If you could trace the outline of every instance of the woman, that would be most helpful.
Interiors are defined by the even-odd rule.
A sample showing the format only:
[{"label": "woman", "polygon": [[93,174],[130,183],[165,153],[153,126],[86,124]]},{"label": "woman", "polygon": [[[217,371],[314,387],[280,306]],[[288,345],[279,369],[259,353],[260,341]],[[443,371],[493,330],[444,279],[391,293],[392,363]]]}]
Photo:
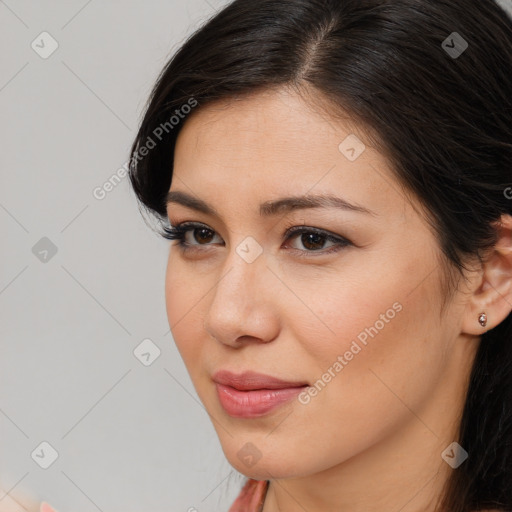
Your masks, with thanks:
[{"label": "woman", "polygon": [[131,182],[141,204],[162,222],[162,234],[171,240],[166,281],[167,312],[172,333],[198,394],[212,420],[227,460],[249,479],[230,511],[451,511],[512,511],[512,22],[494,0],[235,0],[190,37],[168,63],[157,81],[131,153]]}]

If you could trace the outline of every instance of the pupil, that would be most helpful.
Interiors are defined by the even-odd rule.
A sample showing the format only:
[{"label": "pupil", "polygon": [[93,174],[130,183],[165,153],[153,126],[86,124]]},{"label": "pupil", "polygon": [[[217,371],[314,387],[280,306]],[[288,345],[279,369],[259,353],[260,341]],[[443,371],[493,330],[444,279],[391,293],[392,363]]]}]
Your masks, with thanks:
[{"label": "pupil", "polygon": [[[205,228],[197,228],[196,231],[198,231],[203,234],[205,233],[203,232],[207,232],[211,231]],[[199,241],[201,240],[197,240],[197,237],[196,236],[196,240]],[[200,239],[201,237],[203,235],[200,235]],[[206,238],[208,238],[207,236]],[[204,239],[203,241],[205,241]],[[206,241],[208,241],[207,239]]]},{"label": "pupil", "polygon": [[[319,234],[312,233],[310,234],[303,234],[303,239],[302,241],[304,246],[308,248],[312,247],[308,247],[309,241],[305,243],[304,242],[304,237],[308,238],[313,240],[313,245],[315,245],[315,243],[320,243],[318,244],[323,245],[319,242],[321,242],[323,238],[323,236]],[[313,247],[313,249],[315,248],[319,248],[317,247]]]}]

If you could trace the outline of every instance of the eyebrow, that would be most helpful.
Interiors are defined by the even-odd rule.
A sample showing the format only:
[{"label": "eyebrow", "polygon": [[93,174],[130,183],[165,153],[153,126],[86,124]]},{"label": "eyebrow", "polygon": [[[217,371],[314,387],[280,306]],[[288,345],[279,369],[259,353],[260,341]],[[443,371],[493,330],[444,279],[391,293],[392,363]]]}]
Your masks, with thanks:
[{"label": "eyebrow", "polygon": [[[275,200],[270,200],[260,204],[260,216],[268,217],[295,210],[318,208],[335,208],[373,215],[377,215],[376,213],[360,205],[350,203],[342,198],[332,195],[307,195],[286,197]],[[221,216],[215,208],[204,201],[185,192],[179,191],[169,191],[166,197],[166,204],[172,203],[176,203],[205,214],[221,218]]]}]

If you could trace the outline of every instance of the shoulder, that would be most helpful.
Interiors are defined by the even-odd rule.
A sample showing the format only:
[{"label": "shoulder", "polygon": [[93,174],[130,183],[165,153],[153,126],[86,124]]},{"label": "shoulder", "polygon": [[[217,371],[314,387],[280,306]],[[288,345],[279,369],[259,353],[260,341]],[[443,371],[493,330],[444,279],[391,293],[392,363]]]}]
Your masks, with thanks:
[{"label": "shoulder", "polygon": [[252,479],[248,479],[237,498],[233,503],[228,512],[259,512],[264,501],[268,486],[268,481],[266,480],[260,481]]}]

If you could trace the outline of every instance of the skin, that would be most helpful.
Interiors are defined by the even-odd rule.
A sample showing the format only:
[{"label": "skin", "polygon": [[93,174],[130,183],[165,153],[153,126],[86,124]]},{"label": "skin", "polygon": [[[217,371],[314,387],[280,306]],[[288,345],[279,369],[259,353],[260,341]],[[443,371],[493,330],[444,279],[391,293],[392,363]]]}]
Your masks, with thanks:
[{"label": "skin", "polygon": [[15,498],[8,494],[5,489],[0,489],[0,512],[28,512],[31,510],[35,510],[35,506],[38,506],[38,512],[58,512],[44,501],[34,506],[32,499],[32,504],[28,505],[26,503],[31,501],[29,497],[24,497],[24,506],[19,498]]},{"label": "skin", "polygon": [[[322,116],[291,90],[281,89],[200,108],[187,119],[177,141],[171,191],[183,191],[203,200],[218,210],[220,218],[171,202],[167,210],[172,226],[188,221],[200,223],[211,231],[190,230],[185,238],[194,247],[186,253],[171,241],[166,278],[166,306],[172,334],[198,394],[212,420],[227,460],[240,472],[252,478],[271,480],[263,512],[302,510],[328,512],[434,511],[437,497],[452,469],[440,455],[455,439],[471,367],[482,332],[500,323],[512,310],[512,218],[505,218],[500,248],[487,266],[476,267],[442,310],[442,259],[438,241],[420,212],[419,200],[407,197],[392,174],[387,160],[366,142],[366,150],[352,163],[337,148],[351,132],[365,139],[351,124]],[[213,372],[225,368],[237,373],[250,369],[286,380],[304,380],[312,387],[368,326],[373,326],[397,302],[402,307],[346,365],[306,405],[294,400],[258,419],[232,418],[221,407],[212,378]],[[299,210],[269,218],[259,217],[259,206],[262,202],[291,195],[330,193],[371,210],[373,215],[331,208]],[[353,244],[329,254],[325,253],[334,243],[305,235],[283,236],[288,226],[315,227],[350,240]],[[248,237],[255,239],[264,252],[250,264],[235,249]],[[249,442],[262,454],[257,463],[248,467],[236,454]],[[489,320],[485,329],[478,324],[478,313],[486,310]]]},{"label": "skin", "polygon": [[[21,505],[21,503],[17,501],[7,493],[4,489],[0,489],[0,512],[27,512],[27,509]],[[46,512],[45,510],[40,512]]]}]

